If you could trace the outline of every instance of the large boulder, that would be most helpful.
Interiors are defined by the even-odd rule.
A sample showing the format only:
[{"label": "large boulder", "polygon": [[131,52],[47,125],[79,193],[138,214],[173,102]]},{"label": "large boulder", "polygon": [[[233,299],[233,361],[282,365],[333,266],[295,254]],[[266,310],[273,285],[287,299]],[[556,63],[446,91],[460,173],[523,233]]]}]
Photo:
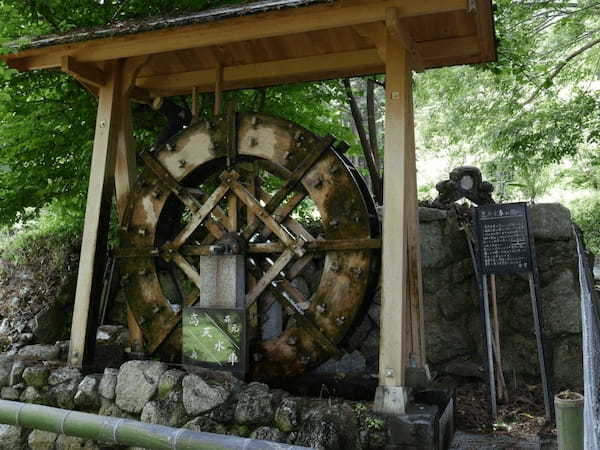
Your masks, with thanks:
[{"label": "large boulder", "polygon": [[35,345],[29,345],[21,348],[18,353],[18,358],[23,360],[44,361],[49,361],[58,359],[59,355],[59,348],[54,345],[45,345],[37,344]]},{"label": "large boulder", "polygon": [[219,384],[214,383],[208,384],[200,375],[190,374],[183,378],[182,384],[183,390],[183,401],[186,412],[193,416],[204,413],[211,410],[216,407],[225,403],[230,395],[230,391],[224,386]]},{"label": "large boulder", "polygon": [[325,403],[321,403],[308,408],[302,418],[302,424],[295,437],[294,444],[312,448],[327,450],[357,450],[361,448],[360,444],[359,429],[357,420],[353,410],[348,404],[330,405]]},{"label": "large boulder", "polygon": [[22,448],[24,439],[23,438],[23,430],[22,428],[4,424],[0,424],[0,449],[12,449],[16,450]]},{"label": "large boulder", "polygon": [[166,364],[155,361],[129,361],[122,365],[117,376],[116,395],[116,403],[118,407],[125,411],[132,413],[140,413],[146,404],[156,392],[158,387],[158,383],[161,376],[168,368]]},{"label": "large boulder", "polygon": [[238,395],[237,405],[235,411],[235,419],[237,423],[249,425],[266,425],[272,423],[274,416],[274,412],[272,404],[272,396],[267,385],[261,383],[253,382],[246,386]]},{"label": "large boulder", "polygon": [[88,375],[82,380],[78,386],[77,391],[74,397],[74,403],[79,409],[96,413],[100,405],[100,395],[98,391],[101,375]]},{"label": "large boulder", "polygon": [[53,372],[48,379],[49,389],[49,393],[58,407],[68,409],[74,409],[75,406],[74,399],[78,387],[83,377],[80,371],[74,368],[60,368]]},{"label": "large boulder", "polygon": [[31,450],[54,450],[56,441],[58,436],[57,434],[46,431],[40,430],[34,430],[29,434],[28,441],[28,445]]}]

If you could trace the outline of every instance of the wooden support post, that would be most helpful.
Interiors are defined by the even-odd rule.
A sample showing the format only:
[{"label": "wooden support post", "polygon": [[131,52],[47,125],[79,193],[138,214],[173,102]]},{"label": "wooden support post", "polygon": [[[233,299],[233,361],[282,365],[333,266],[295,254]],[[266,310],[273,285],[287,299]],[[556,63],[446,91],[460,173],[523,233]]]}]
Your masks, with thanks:
[{"label": "wooden support post", "polygon": [[192,106],[191,108],[192,120],[196,120],[198,116],[198,90],[196,86],[195,85],[192,89]]},{"label": "wooden support post", "polygon": [[[116,203],[119,225],[122,223],[129,195],[135,183],[136,177],[136,144],[133,134],[133,128],[131,108],[131,95],[137,75],[141,69],[147,62],[149,57],[131,59],[120,65],[122,79],[117,106],[118,122],[115,174]],[[131,351],[139,355],[143,353],[143,338],[142,331],[128,305],[128,323]]]},{"label": "wooden support post", "polygon": [[419,228],[418,205],[417,172],[414,133],[414,119],[412,89],[407,92],[408,121],[407,126],[407,147],[405,155],[405,183],[406,187],[405,194],[405,212],[407,239],[407,254],[408,276],[407,280],[408,300],[407,304],[411,339],[408,357],[407,366],[411,372],[411,379],[409,383],[423,384],[429,381],[429,373],[426,361],[424,326],[424,311]]},{"label": "wooden support post", "polygon": [[105,261],[112,195],[114,186],[115,155],[118,123],[117,103],[120,95],[120,64],[111,62],[106,67],[107,83],[99,89],[99,102],[88,192],[81,252],[71,334],[69,354],[69,364],[75,367],[82,367],[87,358],[93,357],[93,349],[95,341],[96,323],[95,311],[98,305],[101,292],[102,275]]},{"label": "wooden support post", "polygon": [[216,69],[215,74],[215,81],[214,104],[214,115],[217,116],[222,113],[222,95],[223,73],[223,68],[220,64]]},{"label": "wooden support post", "polygon": [[406,170],[407,152],[414,153],[414,144],[412,110],[410,54],[395,37],[393,31],[388,28],[386,51],[386,111],[384,169],[384,201],[382,283],[381,335],[380,344],[379,383],[375,400],[375,408],[381,412],[400,414],[404,413],[407,401],[407,394],[405,368],[409,346],[405,338],[407,322],[407,238],[409,230],[407,219],[407,208],[411,206],[406,204],[407,198]]}]

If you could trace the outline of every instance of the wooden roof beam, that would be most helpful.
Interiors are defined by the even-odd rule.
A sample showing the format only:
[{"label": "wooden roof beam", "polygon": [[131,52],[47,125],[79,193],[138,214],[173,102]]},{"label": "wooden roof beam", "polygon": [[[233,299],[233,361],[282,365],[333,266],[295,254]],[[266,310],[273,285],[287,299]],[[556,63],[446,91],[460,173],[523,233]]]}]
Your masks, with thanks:
[{"label": "wooden roof beam", "polygon": [[407,50],[411,57],[413,69],[417,72],[423,72],[425,68],[425,65],[423,57],[410,33],[405,25],[401,23],[399,10],[396,8],[391,7],[391,8],[386,9],[386,25],[390,35],[399,41],[402,46]]},{"label": "wooden roof beam", "polygon": [[[244,65],[224,67],[223,72],[223,89],[227,90],[248,88],[281,84],[284,79],[286,83],[335,78],[349,74],[354,76],[380,73],[384,73],[384,64],[376,49],[363,50],[346,52]],[[146,76],[137,77],[136,85],[149,91],[158,96],[164,96],[175,95],[190,92],[193,87],[197,87],[198,92],[210,92],[214,91],[215,75],[216,68],[166,75]]]},{"label": "wooden roof beam", "polygon": [[358,25],[386,20],[386,9],[397,8],[398,17],[410,17],[468,9],[468,0],[347,0],[339,3],[324,4],[286,11],[278,11],[208,23],[141,33],[137,34],[23,51],[17,54],[0,56],[4,60],[10,65],[21,70],[30,70],[60,67],[62,57],[66,55],[75,57],[80,61],[104,61],[128,57],[216,45],[225,45],[229,43]]}]

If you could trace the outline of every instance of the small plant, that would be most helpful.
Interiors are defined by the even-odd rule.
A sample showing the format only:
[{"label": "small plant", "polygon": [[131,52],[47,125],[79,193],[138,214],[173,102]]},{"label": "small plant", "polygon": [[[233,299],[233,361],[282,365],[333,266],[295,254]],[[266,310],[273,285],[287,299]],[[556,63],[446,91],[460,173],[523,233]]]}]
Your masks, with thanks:
[{"label": "small plant", "polygon": [[374,416],[370,415],[369,415],[365,417],[365,424],[367,429],[371,431],[380,431],[384,429],[385,424],[384,420]]}]

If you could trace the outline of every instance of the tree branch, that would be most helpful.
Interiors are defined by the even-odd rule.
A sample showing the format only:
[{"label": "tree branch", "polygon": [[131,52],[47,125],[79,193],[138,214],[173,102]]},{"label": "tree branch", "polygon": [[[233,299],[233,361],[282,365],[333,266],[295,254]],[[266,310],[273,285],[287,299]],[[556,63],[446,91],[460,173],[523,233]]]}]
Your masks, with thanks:
[{"label": "tree branch", "polygon": [[596,39],[581,47],[569,55],[559,64],[555,68],[549,75],[541,86],[539,86],[529,99],[524,102],[522,106],[524,106],[532,102],[540,93],[544,88],[547,85],[566,67],[569,62],[600,43],[600,39]]},{"label": "tree branch", "polygon": [[350,105],[352,115],[359,137],[369,172],[372,183],[375,200],[381,205],[383,200],[383,195],[381,178],[377,169],[372,149],[369,141],[367,137],[363,122],[363,118],[355,98],[349,79],[343,79],[343,83],[348,101]]},{"label": "tree branch", "polygon": [[370,147],[373,154],[375,165],[378,173],[380,172],[381,166],[378,147],[378,135],[376,119],[375,104],[375,97],[374,93],[375,83],[373,79],[369,78],[367,81],[367,122],[368,126]]}]

